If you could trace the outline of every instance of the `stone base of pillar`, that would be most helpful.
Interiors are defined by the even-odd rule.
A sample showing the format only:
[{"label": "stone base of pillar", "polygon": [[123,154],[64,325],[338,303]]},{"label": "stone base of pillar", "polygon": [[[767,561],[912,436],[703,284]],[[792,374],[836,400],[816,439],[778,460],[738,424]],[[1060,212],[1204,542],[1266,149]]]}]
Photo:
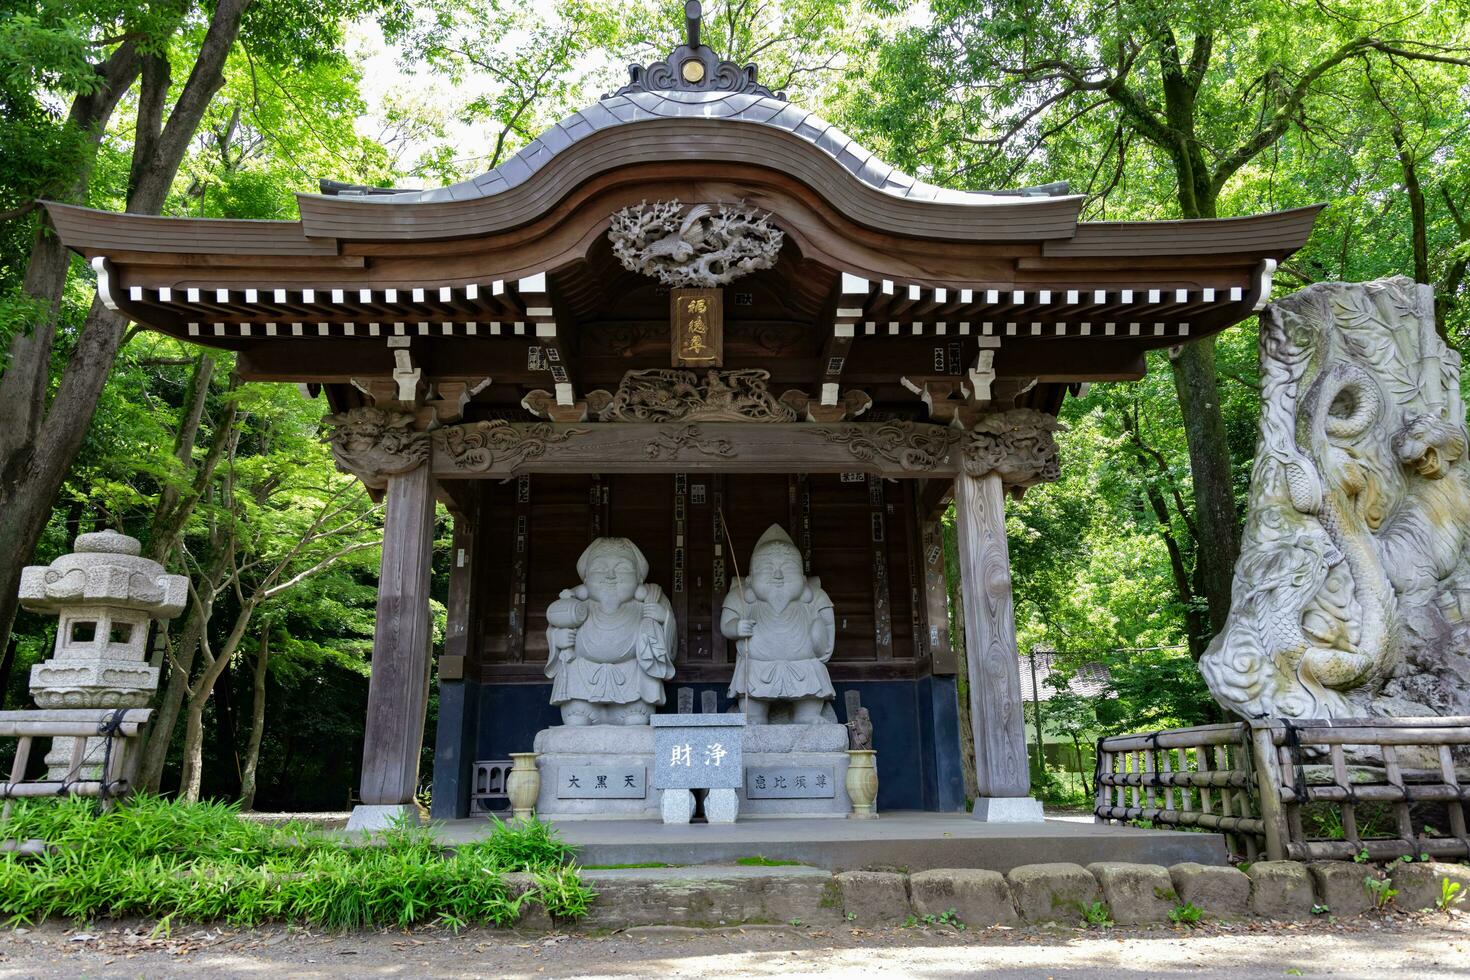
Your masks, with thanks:
[{"label": "stone base of pillar", "polygon": [[972,817],[978,821],[1004,823],[1025,823],[1040,822],[1044,819],[1042,803],[1034,797],[982,797],[975,800]]},{"label": "stone base of pillar", "polygon": [[347,832],[374,832],[387,830],[400,825],[417,826],[424,822],[424,815],[421,808],[415,803],[403,804],[377,805],[357,805],[351,813],[346,828]]}]

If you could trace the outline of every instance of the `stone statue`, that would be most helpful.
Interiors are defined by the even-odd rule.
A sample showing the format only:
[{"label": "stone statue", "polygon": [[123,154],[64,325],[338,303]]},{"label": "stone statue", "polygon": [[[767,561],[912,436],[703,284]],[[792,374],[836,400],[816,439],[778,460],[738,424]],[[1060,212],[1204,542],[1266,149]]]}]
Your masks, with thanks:
[{"label": "stone statue", "polygon": [[635,544],[624,538],[597,538],[582,553],[576,567],[582,584],[564,592],[547,609],[549,654],[545,673],[554,680],[551,703],[559,706],[565,725],[581,726],[597,724],[645,725],[656,707],[666,702],[663,681],[674,675],[673,657],[676,650],[676,625],[672,607],[658,585],[645,583],[649,563]]},{"label": "stone statue", "polygon": [[1246,525],[1228,622],[1201,660],[1201,670],[1219,703],[1245,717],[1315,718],[1470,714],[1470,525],[1470,464],[1460,386],[1460,359],[1435,333],[1433,291],[1403,277],[1366,284],[1318,284],[1268,307],[1261,317],[1262,415]]},{"label": "stone statue", "polygon": [[762,536],[752,552],[748,578],[738,579],[724,601],[720,624],[723,635],[737,641],[737,661],[728,694],[738,698],[750,724],[768,724],[772,703],[790,703],[793,723],[810,724],[822,721],[824,707],[835,695],[825,663],[832,656],[835,640],[835,623],[832,603],[816,577],[806,577],[801,553],[784,530],[773,524]]}]

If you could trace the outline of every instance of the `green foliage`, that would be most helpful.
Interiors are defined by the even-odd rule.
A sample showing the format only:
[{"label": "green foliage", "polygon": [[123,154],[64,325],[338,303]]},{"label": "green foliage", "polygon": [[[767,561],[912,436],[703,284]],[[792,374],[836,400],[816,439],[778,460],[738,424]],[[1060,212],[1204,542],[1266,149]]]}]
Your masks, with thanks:
[{"label": "green foliage", "polygon": [[1435,899],[1436,908],[1441,911],[1448,912],[1452,906],[1461,903],[1464,899],[1463,888],[1462,884],[1446,877],[1441,879],[1440,895]]},{"label": "green foliage", "polygon": [[1202,909],[1196,906],[1191,901],[1176,905],[1169,911],[1169,920],[1176,925],[1181,925],[1192,928],[1200,923],[1204,913]]},{"label": "green foliage", "polygon": [[[337,930],[439,922],[455,927],[473,923],[513,924],[529,901],[539,903],[556,918],[567,920],[584,916],[594,893],[579,880],[570,849],[542,824],[495,825],[487,838],[447,853],[421,828],[394,828],[358,844],[325,836],[298,822],[271,827],[242,820],[232,806],[211,803],[179,804],[140,795],[100,816],[92,800],[20,801],[2,831],[7,837],[45,839],[55,852],[34,860],[0,856],[0,914],[16,922],[37,922],[54,915],[80,919],[140,915],[166,922],[223,920],[239,926],[279,921]],[[513,896],[502,875],[515,870],[532,873],[536,887]]]},{"label": "green foliage", "polygon": [[1387,907],[1400,892],[1392,886],[1392,879],[1387,877],[1379,878],[1372,875],[1367,875],[1362,882],[1365,890],[1372,900],[1375,909],[1381,910]]},{"label": "green foliage", "polygon": [[941,913],[929,913],[921,916],[915,915],[908,916],[904,923],[904,928],[914,928],[922,925],[926,927],[947,926],[961,932],[966,930],[967,926],[958,916],[956,909],[951,908]]},{"label": "green foliage", "polygon": [[482,856],[497,868],[536,871],[550,871],[569,865],[574,857],[574,848],[560,839],[552,826],[537,820],[519,820],[508,823],[491,816],[492,833],[484,839],[461,847],[461,851]]},{"label": "green foliage", "polygon": [[1110,907],[1106,902],[1099,900],[1082,906],[1080,910],[1082,919],[1085,926],[1096,928],[1109,928],[1114,925]]}]

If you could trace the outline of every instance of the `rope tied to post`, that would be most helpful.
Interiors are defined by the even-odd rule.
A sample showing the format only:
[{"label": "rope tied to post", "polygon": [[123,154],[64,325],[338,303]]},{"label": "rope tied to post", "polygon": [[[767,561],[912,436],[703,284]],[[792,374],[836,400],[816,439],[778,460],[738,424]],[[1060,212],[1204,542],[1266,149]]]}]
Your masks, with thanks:
[{"label": "rope tied to post", "polygon": [[122,724],[127,714],[128,708],[117,708],[112,711],[98,724],[98,735],[105,738],[102,769],[99,775],[98,812],[105,810],[111,793],[111,784],[109,778],[111,771],[111,758],[114,739],[121,733]]}]

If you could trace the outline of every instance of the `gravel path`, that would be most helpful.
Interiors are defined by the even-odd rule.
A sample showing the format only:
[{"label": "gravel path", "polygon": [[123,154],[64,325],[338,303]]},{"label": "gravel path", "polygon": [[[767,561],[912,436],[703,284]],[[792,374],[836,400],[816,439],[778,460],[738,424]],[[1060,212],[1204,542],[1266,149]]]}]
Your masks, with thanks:
[{"label": "gravel path", "polygon": [[617,978],[781,977],[908,976],[934,980],[972,976],[1110,978],[1131,970],[1152,977],[1226,978],[1300,976],[1428,978],[1470,976],[1470,914],[1359,917],[1342,922],[1256,923],[1201,928],[1109,931],[998,929],[962,933],[921,929],[827,930],[757,927],[715,931],[648,927],[604,937],[520,935],[491,930],[468,930],[457,935],[438,929],[333,935],[276,927],[253,930],[179,928],[168,936],[151,936],[147,924],[101,923],[85,930],[51,922],[31,930],[0,931],[0,978],[185,977],[398,978],[481,977],[499,980],[564,977]]}]

